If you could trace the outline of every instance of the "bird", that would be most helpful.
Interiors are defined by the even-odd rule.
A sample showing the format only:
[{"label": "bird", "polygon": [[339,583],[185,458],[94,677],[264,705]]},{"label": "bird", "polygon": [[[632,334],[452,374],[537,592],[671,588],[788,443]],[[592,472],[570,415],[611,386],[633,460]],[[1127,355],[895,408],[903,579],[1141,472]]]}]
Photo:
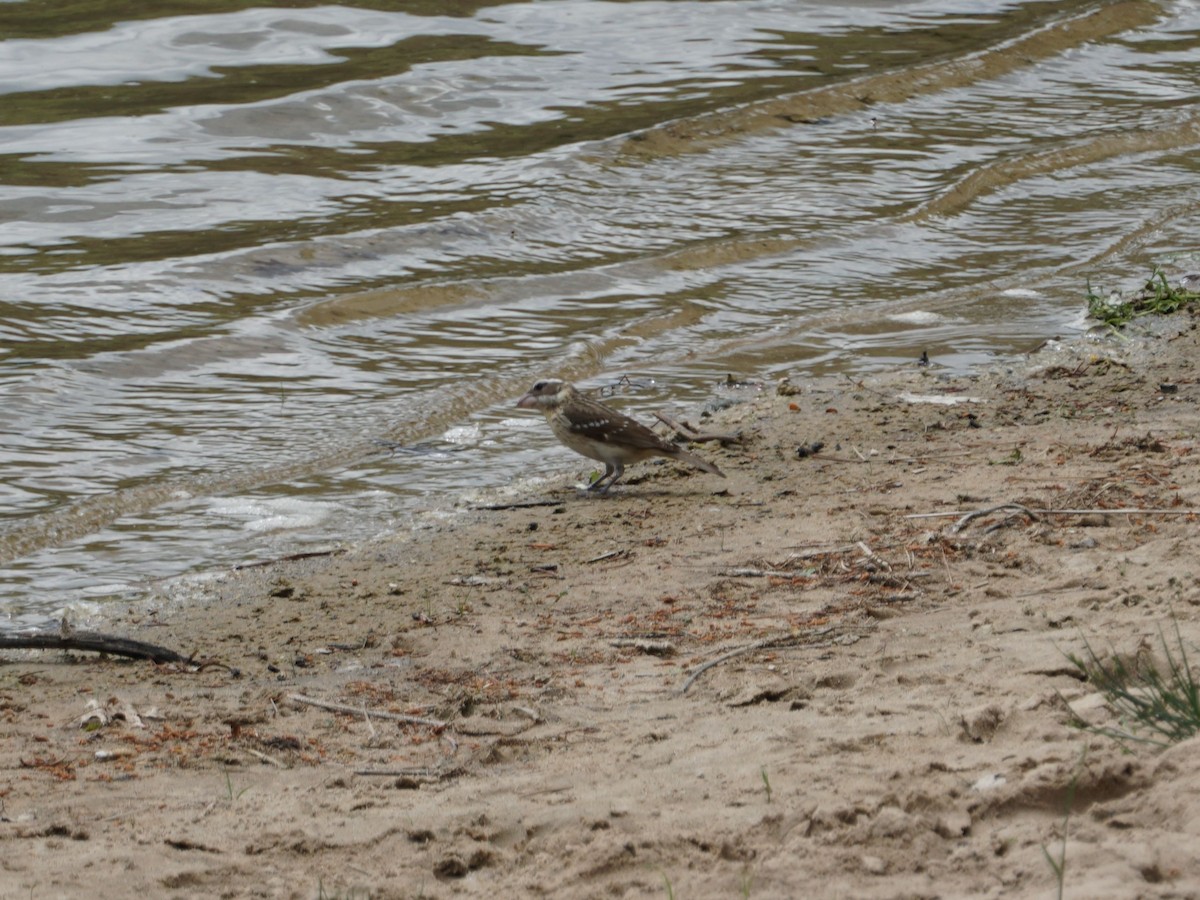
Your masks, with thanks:
[{"label": "bird", "polygon": [[558,380],[540,380],[517,402],[517,407],[542,411],[559,442],[577,453],[605,464],[605,473],[588,487],[588,491],[607,492],[622,476],[626,465],[657,456],[672,458],[724,478],[724,473],[715,465],[665,439],[632,418],[586,396],[570,383]]}]

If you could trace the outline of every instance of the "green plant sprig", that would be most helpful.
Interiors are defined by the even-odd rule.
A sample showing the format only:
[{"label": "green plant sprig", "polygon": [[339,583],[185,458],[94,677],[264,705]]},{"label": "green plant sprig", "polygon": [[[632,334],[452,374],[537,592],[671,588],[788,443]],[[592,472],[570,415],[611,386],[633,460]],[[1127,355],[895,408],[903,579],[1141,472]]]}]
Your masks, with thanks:
[{"label": "green plant sprig", "polygon": [[1165,274],[1159,267],[1155,267],[1150,277],[1141,290],[1127,300],[1115,295],[1106,296],[1094,290],[1089,279],[1087,287],[1088,316],[1111,328],[1121,328],[1137,317],[1154,314],[1163,315],[1174,313],[1185,306],[1200,300],[1200,292],[1190,291],[1170,284]]},{"label": "green plant sprig", "polygon": [[1105,698],[1122,723],[1120,727],[1094,727],[1076,723],[1094,733],[1114,739],[1123,745],[1129,742],[1147,743],[1165,747],[1200,733],[1200,690],[1176,621],[1174,653],[1160,629],[1159,635],[1166,662],[1165,673],[1152,665],[1130,667],[1117,655],[1102,661],[1085,639],[1085,655],[1067,654],[1068,658]]}]

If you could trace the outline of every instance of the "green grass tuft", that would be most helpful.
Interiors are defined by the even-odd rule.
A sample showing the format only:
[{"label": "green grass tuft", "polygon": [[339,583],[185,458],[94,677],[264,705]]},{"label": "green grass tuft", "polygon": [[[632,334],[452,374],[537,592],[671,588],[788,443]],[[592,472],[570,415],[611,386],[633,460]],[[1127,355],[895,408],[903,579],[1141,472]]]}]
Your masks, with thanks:
[{"label": "green grass tuft", "polygon": [[1160,268],[1155,267],[1149,279],[1140,291],[1126,300],[1117,294],[1102,295],[1093,288],[1089,279],[1087,286],[1088,315],[1111,328],[1120,328],[1139,316],[1154,314],[1163,315],[1173,313],[1190,304],[1200,300],[1200,292],[1190,291],[1180,286],[1172,286]]},{"label": "green grass tuft", "polygon": [[1085,640],[1085,655],[1068,654],[1068,658],[1094,687],[1104,695],[1121,722],[1119,727],[1094,727],[1076,723],[1094,733],[1109,737],[1125,745],[1131,742],[1168,746],[1200,733],[1200,688],[1192,668],[1176,621],[1174,651],[1160,630],[1160,638],[1167,669],[1164,673],[1152,664],[1141,665],[1135,662],[1132,667],[1115,654],[1109,660],[1101,660]]}]

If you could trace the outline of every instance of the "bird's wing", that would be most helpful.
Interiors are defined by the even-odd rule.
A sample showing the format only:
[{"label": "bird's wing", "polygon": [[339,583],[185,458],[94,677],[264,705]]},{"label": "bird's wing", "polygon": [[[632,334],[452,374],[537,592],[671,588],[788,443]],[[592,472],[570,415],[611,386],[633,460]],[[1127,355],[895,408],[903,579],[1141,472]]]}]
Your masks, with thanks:
[{"label": "bird's wing", "polygon": [[590,401],[583,406],[590,411],[593,406],[596,414],[592,416],[580,416],[571,423],[570,427],[572,432],[588,439],[599,442],[616,441],[640,450],[649,450],[673,456],[681,450],[678,446],[664,439],[649,428],[629,417]]}]

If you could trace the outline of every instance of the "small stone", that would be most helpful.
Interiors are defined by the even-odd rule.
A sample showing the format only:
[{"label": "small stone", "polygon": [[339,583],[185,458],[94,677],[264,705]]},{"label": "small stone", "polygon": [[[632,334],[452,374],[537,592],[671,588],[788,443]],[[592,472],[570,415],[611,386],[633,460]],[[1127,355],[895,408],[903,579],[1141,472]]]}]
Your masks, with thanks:
[{"label": "small stone", "polygon": [[959,723],[963,733],[964,738],[975,743],[981,743],[991,739],[1007,717],[1005,710],[996,704],[988,704],[981,707],[966,711],[961,715]]},{"label": "small stone", "polygon": [[998,773],[990,773],[979,778],[976,782],[971,785],[972,790],[982,793],[997,789],[1003,786],[1007,781],[1006,777],[1002,774]]},{"label": "small stone", "polygon": [[460,878],[465,876],[470,870],[466,862],[456,855],[452,855],[443,858],[434,867],[434,874],[440,878]]},{"label": "small stone", "polygon": [[913,829],[913,818],[895,805],[881,808],[874,818],[870,826],[870,834],[874,837],[899,837],[910,833]]},{"label": "small stone", "polygon": [[935,833],[946,839],[957,839],[969,835],[972,823],[970,815],[965,812],[948,812],[939,817],[936,822],[934,828]]},{"label": "small stone", "polygon": [[879,876],[886,875],[888,868],[887,862],[882,857],[866,855],[861,858],[861,863],[865,871],[869,874]]},{"label": "small stone", "polygon": [[494,860],[494,854],[489,850],[480,848],[474,851],[471,855],[467,863],[469,869],[473,871],[488,866],[492,864]]}]

